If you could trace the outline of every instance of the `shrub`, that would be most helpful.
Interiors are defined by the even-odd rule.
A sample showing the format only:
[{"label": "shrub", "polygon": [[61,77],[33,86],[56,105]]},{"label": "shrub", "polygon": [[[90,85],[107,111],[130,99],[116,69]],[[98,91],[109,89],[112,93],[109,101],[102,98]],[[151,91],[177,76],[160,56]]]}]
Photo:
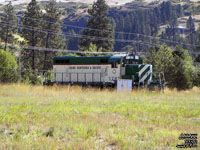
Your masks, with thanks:
[{"label": "shrub", "polygon": [[31,69],[31,67],[30,67],[26,69],[24,68],[22,68],[22,73],[21,71],[22,78],[22,82],[28,84],[39,85],[44,81],[43,76],[36,72]]},{"label": "shrub", "polygon": [[192,57],[188,54],[187,50],[184,50],[181,46],[177,46],[174,52],[166,45],[162,45],[159,49],[158,52],[155,48],[151,49],[147,57],[147,62],[153,65],[154,67],[154,72],[163,72],[165,75],[167,86],[171,88],[176,88],[179,90],[184,90],[192,88],[194,85],[197,86],[199,82],[199,78],[200,74],[197,69],[193,65],[193,61]]},{"label": "shrub", "polygon": [[0,82],[5,83],[16,82],[18,78],[18,73],[17,69],[18,67],[17,62],[14,57],[10,52],[2,50],[0,50]]}]

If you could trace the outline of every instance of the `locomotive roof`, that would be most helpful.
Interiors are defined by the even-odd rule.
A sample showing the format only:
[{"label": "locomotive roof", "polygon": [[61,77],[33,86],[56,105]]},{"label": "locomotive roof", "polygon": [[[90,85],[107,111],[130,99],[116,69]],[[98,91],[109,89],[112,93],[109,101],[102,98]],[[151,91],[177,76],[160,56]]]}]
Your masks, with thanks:
[{"label": "locomotive roof", "polygon": [[108,55],[106,56],[77,56],[79,57],[75,56],[58,56],[54,57],[54,64],[61,63],[62,60],[63,64],[68,64],[66,63],[71,64],[105,64],[115,62],[120,62],[121,57],[124,57],[128,55],[114,55],[112,56]]},{"label": "locomotive roof", "polygon": [[[58,56],[54,57],[53,63],[56,64],[107,64],[111,63],[116,62],[120,63],[120,61],[122,57],[124,58],[128,56],[129,56],[131,55],[122,54],[123,55],[114,55],[98,56]],[[134,57],[133,57],[134,59],[136,58]],[[133,56],[132,54],[131,57],[132,56]]]},{"label": "locomotive roof", "polygon": [[54,59],[72,59],[76,58],[83,59],[90,59],[92,58],[99,59],[105,58],[110,59],[108,58],[113,59],[120,59],[122,57],[128,56],[124,54],[125,55],[113,55],[99,56],[66,56],[68,55],[64,56],[55,56]]}]

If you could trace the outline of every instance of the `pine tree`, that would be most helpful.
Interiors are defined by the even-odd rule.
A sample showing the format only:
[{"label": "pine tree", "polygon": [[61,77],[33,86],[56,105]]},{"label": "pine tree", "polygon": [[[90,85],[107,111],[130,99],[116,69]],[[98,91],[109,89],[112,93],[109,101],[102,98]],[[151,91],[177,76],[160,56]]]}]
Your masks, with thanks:
[{"label": "pine tree", "polygon": [[[124,47],[125,43],[121,42],[117,42],[116,41],[115,46],[117,49],[118,50],[119,50]],[[121,40],[125,39],[124,35],[126,34],[121,33],[117,33],[116,35],[116,39],[123,39]]]},{"label": "pine tree", "polygon": [[[78,38],[74,37],[69,37],[68,39],[67,37],[67,42],[66,43],[68,44],[66,44],[68,47],[68,49],[75,50],[79,49],[78,48]],[[68,31],[69,34],[74,35],[77,33],[73,30],[75,29],[72,29]]]},{"label": "pine tree", "polygon": [[174,74],[172,79],[173,81],[173,87],[175,87],[179,90],[184,90],[192,88],[193,84],[193,77],[195,73],[195,69],[196,69],[193,65],[193,61],[191,56],[189,56],[188,52],[181,47],[182,46],[177,46],[173,54],[174,60],[174,64],[175,68],[173,70],[173,74]]},{"label": "pine tree", "polygon": [[154,68],[155,68],[157,61],[157,52],[156,47],[154,47],[150,48],[150,49],[146,58],[147,58],[147,63],[152,65],[153,67]]},{"label": "pine tree", "polygon": [[[166,23],[168,19],[167,12],[171,10],[168,6],[167,8],[166,2],[163,2],[160,6],[160,11],[161,15],[160,19],[161,17],[161,22],[165,24]],[[166,10],[167,10],[167,11],[166,12]]]},{"label": "pine tree", "polygon": [[[56,0],[50,0],[50,2],[46,5],[45,9],[45,13],[43,17],[44,22],[43,25],[43,30],[47,32],[44,35],[43,41],[43,45],[45,45],[45,48],[52,48],[59,49],[63,49],[65,45],[65,38],[66,37],[62,36],[61,21],[60,22],[61,13],[57,4]],[[53,56],[56,55],[52,52],[49,52],[45,51],[44,53],[44,57],[43,70],[47,70],[51,68],[52,64]]]},{"label": "pine tree", "polygon": [[178,18],[183,16],[183,11],[184,13],[183,8],[179,3],[175,8],[177,8],[175,10],[178,17]]},{"label": "pine tree", "polygon": [[[40,8],[36,1],[37,0],[32,0],[28,5],[23,18],[22,23],[22,36],[27,40],[27,44],[30,46],[39,46],[41,43],[41,34],[40,29],[41,31],[41,25],[42,13]],[[28,50],[23,50],[22,55],[25,62],[24,61],[24,65],[31,65],[32,69],[35,70],[36,64],[35,66],[36,57],[36,53],[34,49],[32,51]]]},{"label": "pine tree", "polygon": [[[157,18],[157,23],[160,24],[162,22],[161,17],[161,12],[159,8],[157,7],[155,7],[154,10],[155,14],[155,18]],[[155,21],[154,23],[156,23]]]},{"label": "pine tree", "polygon": [[195,32],[195,25],[192,17],[190,16],[187,21],[186,26],[189,33],[191,33]]},{"label": "pine tree", "polygon": [[193,65],[193,61],[191,56],[189,56],[188,52],[181,47],[179,46],[177,46],[174,52],[166,45],[164,43],[159,49],[153,48],[149,51],[147,58],[147,63],[152,64],[154,69],[154,72],[163,72],[165,76],[167,84],[167,86],[172,88],[176,88],[179,90],[183,90],[191,88],[193,85],[193,79],[197,79],[198,77],[195,78],[195,75],[196,69]]},{"label": "pine tree", "polygon": [[16,15],[14,11],[14,7],[12,6],[11,2],[5,6],[4,9],[4,14],[6,15],[3,15],[0,23],[1,25],[0,36],[3,41],[4,41],[5,45],[4,50],[8,49],[7,48],[7,44],[9,43],[12,43],[14,40],[14,36],[13,36],[17,31],[17,19]]},{"label": "pine tree", "polygon": [[125,23],[124,30],[125,32],[129,32],[132,26],[131,19],[131,18],[128,14],[124,19],[124,25]]},{"label": "pine tree", "polygon": [[[197,42],[198,37],[197,39],[197,34],[195,30],[195,26],[193,18],[190,16],[188,19],[186,24],[188,35],[186,38],[188,43],[191,44],[195,45],[199,42]],[[194,47],[186,47],[188,48],[197,49]]]},{"label": "pine tree", "polygon": [[[166,39],[176,42],[181,42],[182,40],[181,36],[180,35],[180,31],[178,27],[177,27],[178,25],[176,13],[171,17],[171,21],[170,19],[169,24],[166,30],[165,36],[166,34]],[[175,44],[171,42],[169,42],[168,45],[175,46]]]},{"label": "pine tree", "polygon": [[174,67],[174,60],[173,56],[172,51],[167,45],[163,44],[160,48],[158,52],[157,52],[155,57],[156,59],[154,70],[157,72],[163,72],[165,75],[166,81],[168,86],[171,87],[173,86],[173,80],[172,82]]},{"label": "pine tree", "polygon": [[[97,30],[92,30],[88,29],[84,30],[83,33],[84,35],[89,37],[90,38],[85,38],[83,37],[80,42],[80,48],[84,50],[87,50],[89,47],[90,43],[92,43],[96,45],[97,46],[97,50],[98,52],[101,48],[103,52],[104,51],[112,51],[113,49],[114,39],[113,41],[114,36],[113,32],[114,30],[113,26],[111,24],[111,20],[108,16],[107,18],[108,12],[108,6],[105,1],[106,0],[97,0],[93,5],[91,9],[88,10],[88,12],[91,17],[88,21],[87,24],[87,28],[90,28],[95,29]],[[107,30],[109,31],[111,32],[107,32]]]}]

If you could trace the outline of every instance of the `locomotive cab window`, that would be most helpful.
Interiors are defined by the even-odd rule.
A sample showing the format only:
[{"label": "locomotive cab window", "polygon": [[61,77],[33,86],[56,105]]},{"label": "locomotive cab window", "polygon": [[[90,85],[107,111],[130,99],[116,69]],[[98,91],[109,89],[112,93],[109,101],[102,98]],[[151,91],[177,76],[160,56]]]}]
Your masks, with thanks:
[{"label": "locomotive cab window", "polygon": [[64,60],[65,65],[66,64],[69,64],[71,62],[68,60]]},{"label": "locomotive cab window", "polygon": [[111,68],[117,68],[117,64],[118,63],[115,62],[111,63]]},{"label": "locomotive cab window", "polygon": [[56,64],[60,64],[61,62],[61,60],[56,60],[56,62],[55,60]]},{"label": "locomotive cab window", "polygon": [[103,64],[107,64],[108,62],[108,60],[106,59],[102,59],[99,61]]},{"label": "locomotive cab window", "polygon": [[69,64],[69,60],[56,60],[56,64]]},{"label": "locomotive cab window", "polygon": [[127,64],[133,64],[133,60],[127,60]]}]

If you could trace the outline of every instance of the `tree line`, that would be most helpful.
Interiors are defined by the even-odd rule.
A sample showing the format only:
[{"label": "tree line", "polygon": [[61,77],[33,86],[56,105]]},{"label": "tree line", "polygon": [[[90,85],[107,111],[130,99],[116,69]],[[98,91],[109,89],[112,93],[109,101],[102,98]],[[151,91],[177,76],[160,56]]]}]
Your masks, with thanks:
[{"label": "tree line", "polygon": [[[8,63],[10,60],[10,55],[7,53],[11,52],[15,58],[16,57],[21,58],[21,65],[19,66],[21,69],[22,80],[34,83],[41,70],[43,74],[47,71],[52,69],[53,57],[57,55],[64,55],[60,52],[56,52],[42,51],[35,50],[34,47],[40,47],[48,49],[65,49],[66,45],[66,38],[63,32],[62,27],[63,29],[61,18],[62,13],[58,6],[56,0],[51,0],[45,5],[43,11],[40,7],[36,0],[32,0],[28,5],[21,19],[17,16],[12,3],[10,3],[4,7],[4,12],[0,21],[1,28],[0,31],[1,33],[0,38],[4,44],[3,48],[5,52],[2,52],[2,58],[8,56]],[[88,10],[89,14],[93,17],[88,21],[88,28],[98,28],[99,30],[103,29],[112,31],[114,30],[107,15],[108,7],[104,0],[99,0],[94,3],[92,8]],[[101,35],[102,32],[89,33],[85,30],[83,31],[84,37],[88,37],[85,43],[83,38],[81,38],[80,43],[80,49],[85,50],[106,51],[110,51],[110,47],[113,47],[113,42],[106,40],[96,40],[96,37],[113,38],[113,33],[109,33]],[[16,51],[11,51],[17,47],[12,48],[12,44],[16,44],[19,46],[17,49],[21,49],[16,56]],[[4,80],[4,77],[2,76],[1,82],[13,81],[17,78],[13,78],[9,80]],[[4,70],[9,68],[0,68],[3,69],[2,73],[4,72],[8,73],[9,72]],[[9,66],[17,71],[16,64],[14,67]],[[27,49],[23,47],[32,47],[32,49]],[[97,23],[95,17],[98,17],[98,21]],[[102,8],[99,11],[98,8]],[[96,24],[94,27],[94,22]],[[11,60],[11,64],[13,63]],[[19,47],[23,46],[22,48]],[[17,75],[17,73],[14,74]]]},{"label": "tree line", "polygon": [[[54,55],[62,55],[62,53],[58,53],[52,52],[31,50],[22,48],[20,52],[22,60],[22,66],[17,66],[16,58],[19,57],[15,53],[11,51],[11,47],[7,46],[11,43],[16,43],[20,45],[25,45],[35,47],[40,47],[54,49],[63,49],[66,45],[66,40],[62,31],[61,20],[61,12],[58,7],[56,1],[52,0],[44,7],[44,11],[42,11],[36,0],[32,0],[28,5],[26,10],[21,20],[21,24],[17,21],[17,17],[15,14],[13,6],[10,3],[4,7],[4,14],[0,22],[1,28],[1,39],[4,43],[4,51],[1,50],[0,57],[1,64],[0,67],[1,70],[0,77],[1,82],[12,82],[17,81],[17,68],[22,67],[22,81],[34,84],[38,83],[39,70],[43,70],[43,74],[48,70],[52,70],[52,60]],[[200,86],[200,73],[199,69],[193,66],[193,60],[186,50],[179,46],[175,47],[174,52],[168,45],[164,45],[157,47],[152,47],[146,50],[150,52],[146,58],[146,63],[152,64],[155,72],[164,72],[168,87],[175,88],[182,90],[188,89],[194,86]],[[78,40],[80,50],[87,51],[94,51],[103,52],[112,51],[114,47],[114,31],[117,27],[109,16],[108,11],[108,6],[104,0],[97,0],[88,11],[90,17],[87,22],[87,28],[82,31],[82,35],[79,41]],[[129,21],[116,23],[117,24],[124,24],[123,28],[127,28],[127,32],[129,32],[128,28],[131,26],[139,31],[139,33],[153,35],[157,33],[158,27],[154,21],[149,21],[152,19],[157,19],[158,24],[164,24],[168,21],[170,25],[169,29],[175,32],[179,32],[172,27],[176,25],[177,17],[183,15],[180,6],[173,7],[169,2],[167,2],[156,8],[152,12],[145,10],[140,10],[144,13],[137,14],[139,10],[132,12],[127,16],[137,17],[138,22],[133,22]],[[194,24],[192,17],[189,18],[187,22],[188,34],[189,32],[188,38],[195,33],[196,35]],[[174,35],[166,35],[169,37],[176,42]],[[125,38],[138,38],[131,34]],[[152,27],[143,26],[146,22],[149,26],[151,22]],[[19,40],[20,37],[16,36],[17,34],[21,36],[23,40]],[[14,72],[10,72],[9,69],[14,69]],[[148,15],[152,13],[152,18]],[[145,17],[150,17],[147,21]],[[176,11],[176,15],[172,16]],[[158,14],[162,14],[160,18]],[[175,37],[178,34],[174,34]],[[155,15],[158,17],[153,17]]]},{"label": "tree line", "polygon": [[[108,16],[114,29],[114,35],[115,39],[119,39],[119,41],[114,41],[114,46],[109,48],[110,51],[118,51],[125,48],[128,45],[133,46],[131,47],[135,49],[135,44],[130,42],[124,42],[124,40],[132,40],[145,42],[149,43],[150,42],[154,42],[153,40],[148,38],[147,36],[150,36],[157,37],[160,30],[160,25],[170,24],[171,20],[176,20],[177,22],[177,18],[181,17],[184,15],[184,11],[182,6],[180,5],[173,5],[169,0],[168,2],[164,2],[159,5],[154,7],[155,8],[150,8],[140,9],[142,8],[126,10],[115,8],[108,8]],[[74,25],[78,24],[82,24],[88,26],[88,17],[90,21],[91,15],[89,12],[89,16],[86,17],[76,21],[70,21],[70,19],[65,18],[66,22],[65,23]],[[70,28],[65,29],[65,31],[73,33],[78,33],[76,34],[82,33],[82,30],[81,30],[77,28],[72,28],[68,27]],[[69,50],[70,49],[74,49],[79,48],[74,46],[74,45],[78,45],[79,41],[74,38],[75,39],[68,39],[71,41],[73,40],[73,42],[78,44],[68,45]],[[147,47],[140,45],[140,51],[147,51]],[[138,38],[137,34],[142,34]],[[136,33],[134,34],[126,34],[128,33]],[[106,28],[110,31],[112,29]],[[144,35],[146,36],[141,36]]]},{"label": "tree line", "polygon": [[[108,16],[109,16],[114,29],[114,37],[119,40],[114,42],[114,46],[109,48],[110,51],[121,51],[119,50],[128,51],[138,51],[147,52],[149,48],[153,45],[161,45],[165,43],[169,46],[175,47],[179,43],[185,43],[183,46],[184,49],[199,51],[199,29],[196,29],[193,18],[189,14],[188,18],[186,28],[184,28],[184,34],[180,32],[178,21],[178,18],[183,17],[187,15],[185,6],[181,6],[180,4],[174,4],[168,0],[167,2],[163,2],[159,5],[152,8],[148,8],[143,9],[139,8],[126,10],[117,8],[108,8]],[[87,21],[90,15],[85,17],[78,19],[80,20],[71,21],[70,18],[65,18],[64,21],[65,24],[76,25],[78,24],[83,26],[86,24],[87,27]],[[68,38],[69,44],[67,45],[68,49],[78,49],[79,41],[77,38]],[[82,34],[82,30],[78,28],[69,27],[63,31],[69,32],[75,34]],[[128,40],[132,40],[134,42],[124,42]]]},{"label": "tree line", "polygon": [[164,44],[159,47],[152,47],[149,51],[147,57],[145,58],[146,62],[147,63],[152,64],[154,73],[163,72],[165,76],[166,81],[166,85],[170,88],[176,88],[179,90],[184,90],[192,88],[195,86],[200,86],[200,68],[194,66],[194,62],[193,58],[189,55],[188,51],[182,48],[182,46],[176,46],[174,50],[173,50],[165,44]]},{"label": "tree line", "polygon": [[[6,50],[8,43],[16,43],[15,35],[18,34],[24,39],[22,45],[25,45],[35,47],[41,47],[50,48],[63,49],[65,46],[65,37],[62,32],[61,24],[61,12],[59,9],[55,0],[50,0],[48,4],[44,8],[44,14],[36,1],[37,0],[32,0],[28,5],[24,14],[22,18],[17,18],[14,8],[11,3],[5,6],[3,15],[0,22],[1,26],[0,35],[1,39],[4,43],[4,50]],[[51,68],[50,66],[53,56],[53,54],[49,52],[38,52],[34,50],[30,50],[22,49],[21,53],[22,57],[23,66],[24,68],[39,69],[47,70]],[[21,21],[21,23],[18,22]]]},{"label": "tree line", "polygon": [[[176,27],[178,26],[177,19],[178,18],[184,15],[183,7],[180,5],[173,5],[170,1],[162,3],[154,8],[140,9],[125,11],[119,10],[115,8],[109,8],[104,0],[99,0],[93,4],[92,8],[88,10],[89,18],[90,19],[86,19],[86,27],[89,28],[83,31],[77,28],[69,27],[61,27],[57,25],[60,31],[55,30],[55,33],[60,33],[66,36],[57,36],[63,39],[60,46],[52,46],[59,48],[65,48],[77,50],[88,50],[90,44],[95,44],[98,51],[108,51],[123,50],[148,51],[151,43],[159,44],[163,43],[163,40],[174,41],[165,43],[170,46],[175,46],[178,44],[175,42],[189,43],[187,44],[197,45],[199,40],[198,36],[200,31],[195,31],[194,20],[191,18],[188,19],[186,33],[186,38],[184,38],[180,35],[180,31]],[[48,7],[56,7],[57,11],[59,11],[59,16],[53,16],[51,13],[53,12],[42,13],[38,5],[38,8],[34,6],[34,7],[31,9],[35,11],[32,18],[22,18],[28,22],[30,22],[24,25],[29,26],[36,21],[36,26],[47,32],[54,28],[50,22],[54,22],[53,21],[61,23],[60,17],[62,12],[60,11],[57,4],[50,6],[50,3]],[[45,47],[51,47],[47,41],[45,44],[44,40],[49,41],[50,38],[49,35],[53,36],[53,33],[47,33],[49,34],[41,33],[37,28],[37,32],[35,30],[33,35],[39,35],[37,39],[32,38],[32,42],[27,43],[33,45],[45,45]],[[160,30],[160,25],[168,24],[166,30],[162,32],[160,39],[153,37],[157,37]],[[183,45],[184,48],[192,50],[197,49],[197,47]],[[127,40],[131,40],[140,42],[139,46],[135,44],[137,42],[124,42]],[[23,29],[24,20],[22,23],[22,30],[28,30],[26,26]],[[51,15],[51,18],[45,18],[46,13],[47,14]],[[100,8],[100,11],[96,12],[95,8]],[[33,61],[35,59],[32,59],[32,68],[34,68]],[[98,30],[89,30],[91,28],[94,28]],[[126,34],[131,32],[137,34]],[[31,13],[27,14],[28,16],[32,16]],[[23,37],[27,36],[22,32]],[[8,18],[4,18],[10,20],[15,20]],[[76,34],[80,34],[80,36],[75,36]],[[114,38],[119,40],[115,42]],[[6,28],[1,31],[5,32]],[[32,11],[27,8],[27,11]],[[41,34],[36,34],[38,31]],[[37,44],[38,39],[40,44]],[[70,24],[69,20],[66,22]],[[14,24],[13,21],[9,23]],[[53,17],[58,19],[52,19]],[[47,23],[47,26],[43,25]],[[121,31],[119,32],[113,32],[115,31]],[[7,34],[1,34],[4,36]],[[44,70],[47,67],[43,67]],[[53,3],[52,0],[49,2]],[[152,36],[151,38],[147,36]],[[46,10],[43,11],[47,12]]]}]

